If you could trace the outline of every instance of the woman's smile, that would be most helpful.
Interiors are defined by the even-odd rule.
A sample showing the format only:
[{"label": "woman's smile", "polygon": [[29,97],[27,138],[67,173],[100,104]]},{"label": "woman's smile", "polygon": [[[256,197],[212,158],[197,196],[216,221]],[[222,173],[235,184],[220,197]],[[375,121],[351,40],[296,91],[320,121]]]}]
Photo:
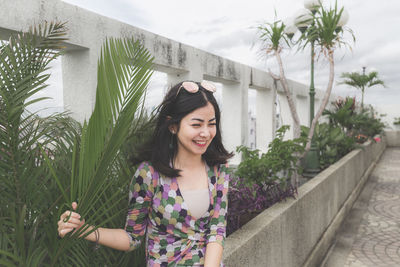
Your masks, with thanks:
[{"label": "woman's smile", "polygon": [[205,153],[208,147],[211,143],[216,134],[216,124],[215,111],[213,106],[209,103],[205,106],[197,109],[185,116],[181,121],[179,128],[173,129],[177,133],[178,149],[178,155],[185,157],[191,157],[193,156],[198,157]]}]

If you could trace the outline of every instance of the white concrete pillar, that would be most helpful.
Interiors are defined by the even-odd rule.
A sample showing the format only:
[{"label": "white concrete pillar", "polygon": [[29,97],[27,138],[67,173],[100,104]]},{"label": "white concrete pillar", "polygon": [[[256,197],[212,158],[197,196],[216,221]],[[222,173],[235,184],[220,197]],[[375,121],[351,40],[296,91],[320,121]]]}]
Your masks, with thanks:
[{"label": "white concrete pillar", "polygon": [[297,98],[296,105],[296,106],[300,121],[300,124],[305,126],[309,127],[309,98],[305,96],[301,95],[297,95],[296,98]]},{"label": "white concrete pillar", "polygon": [[235,165],[240,163],[241,158],[239,154],[236,153],[236,147],[240,145],[247,145],[248,139],[248,96],[249,74],[249,70],[245,68],[241,68],[241,79],[239,83],[229,84],[223,84],[223,99],[221,116],[222,130],[222,136],[225,148],[229,151],[235,152],[235,155],[230,161],[230,163]]},{"label": "white concrete pillar", "polygon": [[84,49],[80,50],[69,50],[61,58],[62,70],[63,92],[65,110],[70,111],[73,118],[81,122],[88,120],[94,108],[97,83],[97,64],[98,56],[95,52],[88,49]]},{"label": "white concrete pillar", "polygon": [[256,140],[257,148],[264,153],[267,151],[269,143],[273,140],[274,136],[274,125],[276,121],[274,109],[276,108],[274,101],[274,93],[273,89],[267,89],[265,90],[257,90],[256,105],[257,120],[256,123]]},{"label": "white concrete pillar", "polygon": [[293,139],[294,134],[293,127],[293,121],[288,103],[286,96],[284,93],[279,92],[278,94],[278,98],[280,103],[281,118],[282,118],[283,125],[288,125],[290,126],[290,130],[286,132],[284,139],[286,140],[289,139]]},{"label": "white concrete pillar", "polygon": [[203,69],[202,71],[201,64],[201,59],[199,53],[196,53],[195,49],[191,47],[189,47],[187,53],[188,58],[187,59],[187,68],[189,71],[180,72],[182,71],[171,72],[167,73],[167,79],[168,87],[174,86],[176,84],[180,82],[189,80],[197,82],[201,82],[204,78]]}]

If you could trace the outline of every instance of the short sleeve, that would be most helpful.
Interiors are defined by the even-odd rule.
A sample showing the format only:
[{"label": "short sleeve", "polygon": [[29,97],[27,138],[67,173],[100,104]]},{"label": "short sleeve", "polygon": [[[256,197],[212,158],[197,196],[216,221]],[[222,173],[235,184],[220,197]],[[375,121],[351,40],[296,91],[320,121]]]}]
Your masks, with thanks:
[{"label": "short sleeve", "polygon": [[214,212],[211,218],[210,223],[210,231],[207,237],[207,243],[214,242],[219,243],[223,248],[224,244],[226,235],[226,229],[227,219],[226,219],[228,204],[227,197],[229,185],[229,175],[227,171],[227,165],[221,165],[216,182],[216,202],[214,206]]},{"label": "short sleeve", "polygon": [[148,163],[144,162],[139,166],[132,179],[129,189],[129,200],[128,213],[125,226],[125,230],[129,236],[130,240],[130,250],[133,250],[139,247],[144,237],[148,221],[149,212],[152,204],[152,200],[156,181],[152,178],[154,171],[152,167]]}]

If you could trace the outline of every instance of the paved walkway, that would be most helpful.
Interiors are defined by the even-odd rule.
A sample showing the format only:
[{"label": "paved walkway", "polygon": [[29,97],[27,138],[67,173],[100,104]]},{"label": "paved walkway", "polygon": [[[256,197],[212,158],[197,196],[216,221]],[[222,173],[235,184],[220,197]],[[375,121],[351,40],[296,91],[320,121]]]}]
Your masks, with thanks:
[{"label": "paved walkway", "polygon": [[400,267],[400,147],[386,149],[363,190],[343,224],[336,237],[336,241],[334,246],[331,250],[323,265],[325,267],[367,267],[371,266],[376,267]]}]

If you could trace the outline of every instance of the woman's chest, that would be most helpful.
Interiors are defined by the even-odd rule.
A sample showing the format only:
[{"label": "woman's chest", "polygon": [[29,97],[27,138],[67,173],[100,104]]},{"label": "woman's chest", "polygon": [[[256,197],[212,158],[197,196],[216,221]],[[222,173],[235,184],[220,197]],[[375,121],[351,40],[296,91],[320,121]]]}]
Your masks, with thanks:
[{"label": "woman's chest", "polygon": [[162,180],[154,194],[152,204],[152,219],[155,224],[159,226],[161,230],[172,230],[177,229],[187,233],[191,230],[200,230],[205,228],[208,223],[213,212],[213,197],[212,191],[214,187],[213,185],[209,186],[209,193],[203,196],[205,199],[200,201],[207,201],[209,204],[208,208],[202,216],[198,218],[194,217],[191,212],[187,202],[184,198],[180,190],[178,183],[176,179],[164,178]]}]

